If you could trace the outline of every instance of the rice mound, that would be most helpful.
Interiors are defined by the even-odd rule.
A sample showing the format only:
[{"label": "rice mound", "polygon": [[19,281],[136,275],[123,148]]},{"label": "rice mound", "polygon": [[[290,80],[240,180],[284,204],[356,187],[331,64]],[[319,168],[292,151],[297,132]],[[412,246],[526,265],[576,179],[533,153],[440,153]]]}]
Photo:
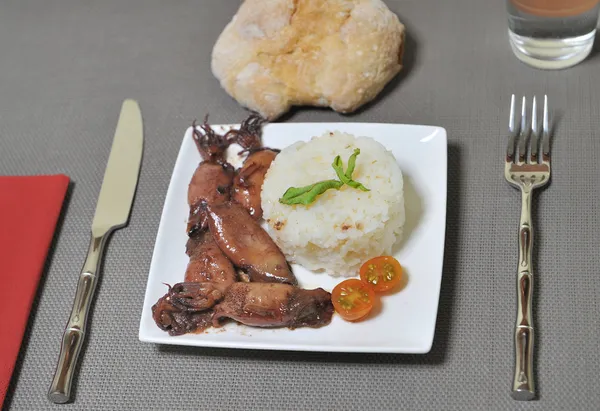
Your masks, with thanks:
[{"label": "rice mound", "polygon": [[[263,184],[261,201],[268,232],[290,261],[297,263],[313,271],[324,271],[333,276],[354,277],[363,263],[370,258],[382,255],[390,255],[394,244],[401,238],[405,217],[402,173],[392,153],[381,144],[369,137],[356,137],[350,134],[334,131],[313,138],[308,142],[298,142],[284,149],[278,154],[267,173]],[[348,160],[356,147],[360,149],[352,178],[371,190],[366,192],[344,185],[340,190],[330,189],[321,195],[310,205],[282,205],[279,200],[290,186],[301,187],[337,177],[331,165],[337,155],[341,156],[346,171]]]}]

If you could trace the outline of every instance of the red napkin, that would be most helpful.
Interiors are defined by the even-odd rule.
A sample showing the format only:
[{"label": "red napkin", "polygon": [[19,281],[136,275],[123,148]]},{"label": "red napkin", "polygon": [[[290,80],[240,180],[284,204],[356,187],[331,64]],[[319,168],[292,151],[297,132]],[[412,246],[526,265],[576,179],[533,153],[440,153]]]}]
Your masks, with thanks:
[{"label": "red napkin", "polygon": [[1,320],[0,341],[0,407],[4,400],[18,354],[35,295],[69,183],[69,178],[64,175],[46,176],[0,177],[0,316]]}]

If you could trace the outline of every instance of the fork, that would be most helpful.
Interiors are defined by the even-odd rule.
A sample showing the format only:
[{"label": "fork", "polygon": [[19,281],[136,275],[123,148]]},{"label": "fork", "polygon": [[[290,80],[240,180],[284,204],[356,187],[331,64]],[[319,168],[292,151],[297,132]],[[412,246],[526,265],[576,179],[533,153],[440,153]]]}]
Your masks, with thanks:
[{"label": "fork", "polygon": [[544,99],[542,129],[540,133],[537,109],[537,99],[533,97],[531,126],[528,122],[526,108],[526,97],[522,99],[520,123],[516,121],[515,108],[515,95],[512,95],[510,108],[509,137],[505,163],[505,176],[506,182],[521,190],[522,202],[519,232],[519,250],[517,284],[517,318],[515,330],[515,363],[512,396],[515,400],[525,401],[535,398],[535,385],[533,373],[534,330],[532,316],[533,273],[532,266],[533,227],[531,218],[532,194],[534,189],[547,185],[551,176],[550,157],[550,140],[548,102],[547,95]]}]

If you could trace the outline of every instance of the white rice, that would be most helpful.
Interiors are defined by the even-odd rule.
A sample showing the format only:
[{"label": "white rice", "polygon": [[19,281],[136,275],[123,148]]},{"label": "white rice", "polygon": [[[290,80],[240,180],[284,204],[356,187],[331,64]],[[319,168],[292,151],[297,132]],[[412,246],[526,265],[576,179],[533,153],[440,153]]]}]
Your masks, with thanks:
[{"label": "white rice", "polygon": [[[355,276],[363,263],[372,257],[391,254],[393,245],[400,239],[405,219],[402,173],[393,155],[383,145],[368,137],[356,137],[350,134],[334,131],[312,139],[308,142],[298,142],[286,148],[278,155],[268,171],[262,189],[262,206],[269,233],[289,260],[314,271],[324,271],[333,276]],[[289,187],[303,187],[323,180],[338,179],[331,165],[336,156],[340,154],[346,170],[348,160],[356,147],[360,152],[352,178],[371,190],[364,192],[345,185],[339,190],[332,189],[317,197],[316,201],[307,206],[282,204],[278,201]]]}]

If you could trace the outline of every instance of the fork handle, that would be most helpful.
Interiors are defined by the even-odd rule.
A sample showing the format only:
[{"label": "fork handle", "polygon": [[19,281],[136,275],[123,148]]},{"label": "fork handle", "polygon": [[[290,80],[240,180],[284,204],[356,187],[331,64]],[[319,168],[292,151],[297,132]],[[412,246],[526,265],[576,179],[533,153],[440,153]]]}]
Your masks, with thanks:
[{"label": "fork handle", "polygon": [[533,229],[531,222],[532,188],[525,186],[522,190],[522,205],[519,232],[519,257],[517,281],[517,318],[515,330],[515,366],[512,393],[513,399],[522,401],[531,400],[535,397],[535,386],[533,372],[534,332],[532,314],[533,281],[532,264]]}]

